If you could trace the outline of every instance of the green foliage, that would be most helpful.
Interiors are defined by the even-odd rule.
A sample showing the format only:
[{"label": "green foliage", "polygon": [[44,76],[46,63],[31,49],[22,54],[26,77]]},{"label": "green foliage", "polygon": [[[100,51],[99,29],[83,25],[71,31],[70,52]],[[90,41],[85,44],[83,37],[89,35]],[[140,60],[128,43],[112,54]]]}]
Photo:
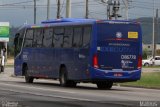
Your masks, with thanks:
[{"label": "green foliage", "polygon": [[152,88],[160,88],[160,72],[143,72],[141,78],[142,79],[136,82],[123,83],[122,85],[129,86],[143,87]]},{"label": "green foliage", "polygon": [[13,57],[14,55],[14,46],[8,46],[7,49],[8,47],[7,51],[8,57]]},{"label": "green foliage", "polygon": [[14,42],[13,44],[14,40],[15,34],[17,31],[19,27],[15,27],[13,25],[10,29],[9,43],[8,44],[7,51],[8,57],[13,57],[14,55]]},{"label": "green foliage", "polygon": [[157,55],[160,56],[160,50],[159,48],[156,52]]},{"label": "green foliage", "polygon": [[147,59],[147,50],[143,50],[142,58],[145,59]]}]

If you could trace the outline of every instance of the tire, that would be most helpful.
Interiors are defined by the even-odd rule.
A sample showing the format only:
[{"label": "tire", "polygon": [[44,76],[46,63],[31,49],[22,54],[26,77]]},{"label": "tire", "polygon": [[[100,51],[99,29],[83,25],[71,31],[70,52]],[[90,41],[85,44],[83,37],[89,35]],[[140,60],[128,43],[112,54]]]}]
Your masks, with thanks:
[{"label": "tire", "polygon": [[110,82],[103,81],[95,83],[97,84],[98,89],[107,89],[108,90],[112,88],[113,84],[113,82]]},{"label": "tire", "polygon": [[1,72],[4,72],[4,66],[1,66]]},{"label": "tire", "polygon": [[28,67],[26,67],[24,68],[25,78],[25,82],[28,83],[33,83],[34,78],[28,75]]},{"label": "tire", "polygon": [[67,86],[67,72],[65,67],[62,67],[60,70],[59,78],[60,84],[60,85],[64,87]]},{"label": "tire", "polygon": [[68,81],[68,82],[67,86],[70,87],[76,87],[77,83],[74,81],[70,81],[72,80]]},{"label": "tire", "polygon": [[68,77],[67,74],[68,76],[67,71],[65,67],[63,67],[60,69],[59,82],[60,80],[60,85],[64,87],[76,87],[76,85],[77,83],[73,81],[69,80],[68,81]]},{"label": "tire", "polygon": [[148,67],[149,65],[149,63],[145,63],[144,66]]}]

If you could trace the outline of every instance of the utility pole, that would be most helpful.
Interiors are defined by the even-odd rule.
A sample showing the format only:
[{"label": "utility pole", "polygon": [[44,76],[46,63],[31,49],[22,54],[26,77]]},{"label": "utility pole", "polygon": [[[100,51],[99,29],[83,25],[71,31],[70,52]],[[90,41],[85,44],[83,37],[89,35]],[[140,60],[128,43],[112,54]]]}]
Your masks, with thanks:
[{"label": "utility pole", "polygon": [[109,20],[113,19],[111,17],[111,7],[113,4],[112,5],[112,0],[101,0],[101,2],[106,4],[107,8],[107,19]]},{"label": "utility pole", "polygon": [[120,4],[119,0],[113,0],[112,6],[113,4],[112,15],[110,16],[115,17],[115,21],[116,19],[117,21],[118,17],[121,17],[118,13],[120,6]]},{"label": "utility pole", "polygon": [[34,24],[36,24],[36,0],[34,0]]},{"label": "utility pole", "polygon": [[158,35],[158,29],[159,31],[158,25],[159,21],[158,23],[158,9],[156,9],[156,21],[154,17],[154,19],[153,32],[154,32],[153,39],[153,57],[154,61],[153,59],[153,65],[155,65],[155,59],[156,51],[156,47],[157,41],[156,41],[158,38],[157,39]]},{"label": "utility pole", "polygon": [[123,2],[125,6],[125,8],[126,20],[128,20],[128,13],[129,5],[128,7],[129,3],[129,0],[123,0]]},{"label": "utility pole", "polygon": [[[155,0],[153,0],[153,31],[152,44],[152,53],[153,59],[156,59],[155,58],[155,48],[156,50],[155,45]],[[155,62],[155,61],[153,60],[152,63],[154,66]]]},{"label": "utility pole", "polygon": [[47,0],[47,20],[49,20],[50,14],[50,0]]},{"label": "utility pole", "polygon": [[71,16],[71,0],[66,0],[66,18],[70,18]]},{"label": "utility pole", "polygon": [[58,0],[57,5],[57,19],[61,18],[60,17],[60,0]]},{"label": "utility pole", "polygon": [[128,7],[129,3],[128,0],[126,0],[126,20],[128,20],[128,13],[129,5]]},{"label": "utility pole", "polygon": [[111,6],[107,6],[107,19],[110,20],[111,20],[110,7]]},{"label": "utility pole", "polygon": [[89,0],[86,0],[86,13],[85,18],[88,19],[89,15],[89,6],[88,8],[89,4]]},{"label": "utility pole", "polygon": [[159,33],[159,9],[157,9],[157,39],[158,41]]},{"label": "utility pole", "polygon": [[158,38],[158,29],[159,31],[158,25],[159,21],[158,23],[158,9],[156,9],[156,14],[155,27],[155,36],[154,40],[155,38],[154,42],[154,46],[155,56],[156,54],[156,46]]},{"label": "utility pole", "polygon": [[119,0],[102,0],[100,1],[107,4],[107,16],[109,20],[111,20],[113,16],[114,17],[116,21],[118,18],[118,17],[122,17],[117,13],[119,12],[120,4]]}]

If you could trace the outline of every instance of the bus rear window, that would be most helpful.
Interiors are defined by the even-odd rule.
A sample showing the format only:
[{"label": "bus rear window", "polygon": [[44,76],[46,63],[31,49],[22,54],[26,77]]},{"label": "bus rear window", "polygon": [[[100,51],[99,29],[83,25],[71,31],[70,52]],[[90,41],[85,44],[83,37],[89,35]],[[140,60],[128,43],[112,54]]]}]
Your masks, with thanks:
[{"label": "bus rear window", "polygon": [[105,23],[101,23],[99,24],[98,25],[97,29],[98,33],[98,38],[97,36],[98,41],[101,41],[109,39],[121,38],[124,39],[138,39],[140,30],[140,26],[137,24],[111,24]]}]

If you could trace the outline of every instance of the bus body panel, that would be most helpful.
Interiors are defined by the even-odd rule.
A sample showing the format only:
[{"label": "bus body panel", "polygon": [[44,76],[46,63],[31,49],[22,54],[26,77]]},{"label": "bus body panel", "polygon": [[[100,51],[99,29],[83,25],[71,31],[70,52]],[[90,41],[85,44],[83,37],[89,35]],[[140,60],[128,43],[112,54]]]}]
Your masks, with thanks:
[{"label": "bus body panel", "polygon": [[98,68],[90,67],[90,69],[92,76],[91,78],[94,80],[94,79],[98,79],[114,81],[132,81],[139,80],[141,75],[141,69],[138,68],[138,58],[142,56],[142,48],[141,44],[142,38],[141,29],[139,24],[118,24],[98,23],[97,26],[98,31],[93,45],[94,49],[91,51],[93,52],[92,57],[93,58],[95,53],[97,56],[98,64]]},{"label": "bus body panel", "polygon": [[14,62],[14,66],[15,64],[14,69],[14,74],[17,76],[22,76],[22,65],[23,61],[21,60],[21,56],[17,56],[16,60]]},{"label": "bus body panel", "polygon": [[[29,48],[25,48],[22,50],[22,54],[20,55],[22,58],[21,62],[15,64],[21,67],[18,70],[16,67],[15,71],[19,71],[19,73],[16,72],[16,75],[22,75],[22,66],[25,62],[26,63],[28,68],[29,74],[31,76],[45,78],[59,78],[59,73],[60,67],[61,65],[65,65],[67,68],[68,74],[68,78],[74,80],[87,79],[86,75],[83,75],[87,73],[88,63],[89,50],[87,49],[48,49],[43,48],[45,49],[40,48],[38,49]],[[16,61],[19,61],[17,58]]]},{"label": "bus body panel", "polygon": [[[136,81],[140,79],[141,75],[141,70],[126,71],[122,71],[114,70],[116,71],[110,70],[108,70],[96,69],[92,67],[92,68],[89,69],[92,71],[92,79],[93,81],[102,80],[104,81],[105,80],[116,82],[123,82]],[[121,76],[122,75],[124,76]]]},{"label": "bus body panel", "polygon": [[[141,29],[138,24],[136,24],[137,28],[136,29],[132,28],[129,29],[130,24],[124,24],[122,28],[117,26],[117,24],[112,25],[105,22],[100,23],[94,22],[89,22],[91,24],[92,28],[91,36],[89,44],[89,48],[84,47],[78,48],[26,48],[22,48],[21,52],[15,59],[15,75],[23,75],[22,71],[23,67],[23,64],[27,64],[29,75],[38,78],[48,78],[59,79],[60,67],[64,65],[67,69],[68,75],[68,79],[77,81],[81,82],[82,81],[86,81],[90,82],[103,80],[104,81],[113,81],[117,82],[126,81],[135,81],[140,79],[141,69],[137,68],[138,61],[138,57],[142,54],[142,42],[141,44],[142,38]],[[130,39],[127,38],[129,32],[138,32],[138,38],[135,39],[134,37]],[[95,54],[97,54],[98,62],[98,68],[93,67],[93,58]],[[65,24],[59,22],[58,27],[69,26],[71,25],[71,21],[70,24],[65,23]],[[78,22],[77,24],[72,24],[72,26],[81,24],[81,26],[88,24],[88,22],[83,24]],[[124,55],[130,55],[131,59],[124,59],[124,61],[120,58],[127,58],[129,57]],[[47,27],[57,27],[54,23]],[[100,24],[104,24],[101,28]],[[122,37],[116,37],[118,36],[124,36]],[[125,44],[127,46],[121,46]],[[104,31],[100,30],[103,29]],[[44,28],[46,27],[41,27]]]}]

